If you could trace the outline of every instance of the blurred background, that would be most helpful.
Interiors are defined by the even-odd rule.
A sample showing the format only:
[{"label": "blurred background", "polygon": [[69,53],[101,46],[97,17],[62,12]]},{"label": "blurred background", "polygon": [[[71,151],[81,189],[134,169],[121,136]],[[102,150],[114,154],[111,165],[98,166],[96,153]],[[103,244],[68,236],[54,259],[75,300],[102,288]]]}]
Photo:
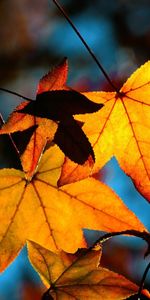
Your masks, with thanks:
[{"label": "blurred background", "polygon": [[[81,42],[67,22],[55,6],[52,0],[0,0],[0,86],[13,90],[28,97],[35,98],[36,94],[36,89],[39,79],[53,67],[60,62],[64,56],[68,57],[69,63],[69,72],[68,85],[81,91],[102,89],[110,92],[111,88]],[[72,0],[60,0],[60,2],[100,61],[102,65],[107,71],[112,80],[120,87],[133,71],[150,58],[150,0],[118,0],[114,1],[98,0],[84,0],[80,1]],[[28,262],[26,249],[23,249],[18,257],[5,272],[0,275],[0,300],[26,300],[31,299],[40,300],[43,289],[38,276]],[[146,249],[144,243],[135,238],[116,238],[106,244],[104,248],[103,264],[139,283],[149,259],[142,260]],[[140,220],[150,229],[150,223],[149,219],[150,211],[149,204],[139,194],[135,189],[131,181],[120,169],[114,157],[101,172],[100,178],[112,187],[124,201],[129,208],[136,213]],[[10,167],[15,166],[16,162],[15,154],[11,148],[7,137],[0,137],[0,167]],[[22,100],[17,97],[0,91],[0,111],[6,121],[9,114]],[[90,242],[98,236],[98,232],[85,231]],[[149,276],[147,282],[148,288]]]}]

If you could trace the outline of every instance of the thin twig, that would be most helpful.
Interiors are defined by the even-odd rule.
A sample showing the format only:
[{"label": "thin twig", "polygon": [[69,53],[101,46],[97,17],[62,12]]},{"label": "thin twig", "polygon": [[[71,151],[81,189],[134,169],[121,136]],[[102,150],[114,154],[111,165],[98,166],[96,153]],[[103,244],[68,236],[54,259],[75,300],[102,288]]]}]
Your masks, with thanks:
[{"label": "thin twig", "polygon": [[63,8],[58,2],[59,1],[53,0],[52,0],[57,7],[60,11],[71,26],[75,32],[86,48],[89,53],[92,57],[103,74],[113,89],[114,90],[118,93],[119,93],[119,90],[114,84],[103,67],[102,66],[100,62],[97,58],[93,51],[91,49],[86,42],[69,17]]},{"label": "thin twig", "polygon": [[[95,245],[100,244],[104,242],[113,237],[121,235],[128,235],[137,237],[142,239],[146,242],[147,242],[149,248],[150,244],[150,235],[149,233],[145,231],[141,232],[136,230],[124,230],[126,231],[115,232],[107,233],[102,236],[95,241],[92,247],[97,246]],[[147,254],[149,254],[148,252]]]},{"label": "thin twig", "polygon": [[140,285],[138,293],[138,300],[140,300],[141,294],[142,294],[142,290],[143,290],[146,277],[148,272],[150,268],[150,261],[146,268],[143,275]]},{"label": "thin twig", "polygon": [[14,95],[15,95],[29,101],[36,101],[32,99],[31,99],[16,92],[3,88],[0,87],[0,90],[11,94]]}]

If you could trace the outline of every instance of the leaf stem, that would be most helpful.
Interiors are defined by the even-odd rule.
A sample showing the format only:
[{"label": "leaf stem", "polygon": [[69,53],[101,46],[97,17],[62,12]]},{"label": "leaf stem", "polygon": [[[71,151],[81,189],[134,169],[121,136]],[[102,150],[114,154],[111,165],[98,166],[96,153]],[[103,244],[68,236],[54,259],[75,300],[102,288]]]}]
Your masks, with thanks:
[{"label": "leaf stem", "polygon": [[0,87],[0,90],[6,92],[17,96],[29,101],[36,101],[32,99],[31,99],[16,92],[3,88]]},{"label": "leaf stem", "polygon": [[150,235],[149,233],[145,231],[141,232],[136,230],[134,230],[130,229],[132,230],[127,230],[118,232],[114,232],[108,233],[105,234],[95,241],[92,247],[90,247],[91,249],[97,246],[97,245],[102,243],[115,236],[123,235],[124,234],[137,237],[143,239],[148,245],[148,247],[144,257],[146,257],[149,253],[150,255]]},{"label": "leaf stem", "polygon": [[74,31],[77,35],[86,48],[89,53],[97,65],[98,67],[101,71],[106,79],[113,89],[114,90],[118,93],[119,93],[119,90],[114,84],[103,67],[102,66],[100,62],[97,58],[93,51],[91,49],[88,45],[85,40],[80,33],[67,14],[63,8],[58,2],[57,0],[52,0],[57,7],[60,11],[71,26],[72,27]]},{"label": "leaf stem", "polygon": [[[134,230],[124,230],[126,231],[117,232],[107,233],[102,236],[94,242],[93,246],[87,250],[92,249],[98,245],[102,243],[115,236],[119,236],[120,235],[125,234],[138,237],[142,239],[146,242],[147,242],[148,246],[147,250],[144,256],[145,258],[149,253],[150,255],[150,235],[149,233],[145,231],[141,232]],[[137,300],[140,300],[143,288],[144,288],[144,283],[148,272],[150,268],[150,261],[146,268],[143,275],[139,288],[137,296]]]},{"label": "leaf stem", "polygon": [[146,268],[143,275],[140,285],[138,293],[138,300],[140,300],[141,294],[142,294],[142,290],[143,290],[146,277],[148,272],[150,268],[150,261]]},{"label": "leaf stem", "polygon": [[42,296],[41,300],[53,300],[53,298],[50,294],[49,291],[50,293],[51,286]]}]

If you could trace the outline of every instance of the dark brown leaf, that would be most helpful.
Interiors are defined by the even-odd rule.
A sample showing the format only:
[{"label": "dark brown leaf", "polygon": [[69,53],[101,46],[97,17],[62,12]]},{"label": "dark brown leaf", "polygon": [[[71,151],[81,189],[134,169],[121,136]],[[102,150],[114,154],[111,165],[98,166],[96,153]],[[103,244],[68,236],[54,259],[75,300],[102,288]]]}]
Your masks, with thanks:
[{"label": "dark brown leaf", "polygon": [[38,126],[39,125],[35,125],[21,132],[19,131],[11,134],[12,137],[19,151],[20,155],[24,152],[29,142],[31,137],[35,130]]},{"label": "dark brown leaf", "polygon": [[79,164],[84,164],[84,162],[88,159],[89,155],[91,155],[93,159],[94,162],[95,160],[94,153],[90,143],[88,139],[78,124],[72,117],[68,118],[65,119],[67,120],[60,121],[59,125],[54,137],[54,141],[60,148],[70,159]]},{"label": "dark brown leaf", "polygon": [[71,115],[78,114],[92,113],[97,111],[104,106],[102,105],[104,104],[98,104],[93,102],[89,100],[83,95],[75,91],[57,90],[55,91],[50,91],[41,93],[43,94],[38,94],[36,98],[36,101],[32,101],[28,104],[21,110],[18,111],[24,113],[25,113],[36,116],[37,117],[47,118],[56,121],[63,120],[67,117]]}]

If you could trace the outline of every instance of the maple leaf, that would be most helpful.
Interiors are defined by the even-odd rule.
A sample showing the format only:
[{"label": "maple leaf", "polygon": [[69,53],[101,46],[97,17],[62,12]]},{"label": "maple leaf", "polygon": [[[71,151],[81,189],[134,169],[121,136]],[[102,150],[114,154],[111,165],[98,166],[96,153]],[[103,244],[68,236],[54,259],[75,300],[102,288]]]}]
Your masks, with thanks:
[{"label": "maple leaf", "polygon": [[46,92],[52,90],[66,90],[70,89],[66,86],[66,84],[68,73],[68,63],[67,58],[64,58],[58,65],[40,79],[37,89],[37,94],[42,94],[40,93]]},{"label": "maple leaf", "polygon": [[63,299],[67,300],[76,299],[84,300],[86,299],[101,300],[107,299],[118,300],[124,299],[129,296],[137,292],[138,288],[135,284],[131,282],[121,275],[120,275],[105,268],[100,267],[101,249],[97,250],[90,250],[76,258],[62,251],[58,254],[52,252],[31,241],[28,241],[28,250],[29,258],[32,264],[41,277],[41,278],[46,286],[50,287],[49,292],[45,293],[42,299]]},{"label": "maple leaf", "polygon": [[[23,169],[26,173],[26,177],[29,179],[33,176],[36,170],[38,162],[45,147],[48,140],[51,141],[54,137],[54,135],[57,129],[57,125],[55,122],[45,119],[38,118],[30,115],[22,114],[18,112],[13,112],[9,117],[8,121],[3,125],[1,131],[0,129],[0,134],[7,134],[14,133],[19,131],[23,133],[23,131],[31,127],[35,126],[37,127],[34,131],[26,149],[20,153],[20,157]],[[37,94],[47,91],[51,90],[64,89],[62,90],[69,89],[65,85],[67,79],[68,69],[68,63],[65,58],[62,62],[46,75],[40,79],[37,89]],[[24,108],[28,103],[28,101],[25,101],[15,108],[18,111]],[[22,145],[22,135],[20,135],[20,140]]]},{"label": "maple leaf", "polygon": [[[96,104],[90,101],[83,95],[75,91],[71,90],[64,85],[67,75],[68,66],[65,59],[60,65],[43,77],[40,81],[38,86],[36,100],[34,101],[26,101],[17,107],[15,111],[10,116],[7,123],[3,125],[2,129],[0,130],[0,134],[9,134],[18,131],[24,131],[31,127],[35,126],[37,127],[34,132],[24,153],[22,153],[21,158],[23,169],[26,173],[27,178],[32,177],[36,169],[39,160],[48,140],[53,141],[60,147],[63,152],[73,160],[82,165],[88,158],[90,154],[94,161],[95,158],[92,147],[88,139],[82,130],[81,125],[73,119],[73,114],[78,113],[90,113],[98,110],[104,105],[100,104]],[[54,121],[47,120],[49,119]]]},{"label": "maple leaf", "polygon": [[[32,116],[31,116],[17,112],[13,112],[10,116],[7,122],[5,123],[0,131],[0,134],[13,134],[18,132],[18,130],[20,131],[19,146],[19,151],[20,149],[20,143],[22,146],[23,140],[24,132],[29,129],[31,128],[35,128],[26,147],[24,151],[20,151],[20,157],[23,169],[26,174],[26,178],[29,179],[33,176],[36,170],[38,163],[39,160],[48,140],[52,140],[57,129],[57,124],[52,121],[47,119],[43,119]],[[17,107],[18,111],[27,105],[29,103],[26,101],[22,103]]]},{"label": "maple leaf", "polygon": [[[132,75],[122,87],[119,93],[113,92],[88,92],[83,94],[95,103],[103,103],[104,107],[98,112],[91,115],[75,116],[77,120],[85,122],[82,128],[89,139],[94,151],[96,161],[93,169],[93,173],[101,169],[108,160],[114,155],[117,159],[121,167],[126,174],[130,176],[138,191],[150,202],[150,155],[149,151],[150,139],[150,60],[140,68],[132,74]],[[68,160],[65,163],[64,170],[68,172],[62,174],[61,184],[64,184],[67,180],[74,181],[74,170],[80,178],[81,166],[79,173],[77,164],[71,164]]]},{"label": "maple leaf", "polygon": [[108,187],[104,184],[93,178],[88,178],[72,184],[65,185],[58,189],[57,183],[59,179],[64,159],[64,155],[57,146],[53,146],[44,153],[35,174],[31,180],[27,180],[24,173],[18,170],[12,169],[4,169],[0,170],[0,217],[1,221],[0,234],[0,269],[3,270],[15,257],[24,244],[26,239],[30,239],[53,251],[58,251],[59,248],[69,252],[74,252],[80,247],[86,247],[86,242],[83,235],[82,229],[86,228],[95,230],[112,231],[134,229],[142,231],[146,229],[132,212],[126,207],[118,196]]},{"label": "maple leaf", "polygon": [[[7,134],[14,133],[20,131],[22,135],[20,135],[20,145],[22,143],[23,132],[29,128],[34,126],[36,127],[25,150],[20,152],[20,157],[23,169],[26,174],[26,179],[31,179],[35,172],[42,153],[48,141],[53,140],[55,133],[57,129],[57,124],[53,121],[42,118],[38,118],[34,116],[18,113],[20,112],[13,112],[10,116],[7,122],[3,125],[1,131],[0,129],[0,134]],[[69,89],[65,85],[67,77],[68,69],[68,64],[66,58],[62,62],[46,75],[40,79],[37,89],[37,94],[47,91],[52,90],[63,89]],[[28,101],[25,101],[15,108],[18,111],[24,108],[28,103]]]},{"label": "maple leaf", "polygon": [[[18,148],[22,147],[23,142],[24,132],[25,131],[35,126],[35,129],[30,139],[26,145],[20,153],[20,157],[23,169],[26,174],[26,178],[29,179],[33,176],[36,170],[38,162],[45,147],[48,141],[53,140],[55,133],[57,129],[57,125],[55,122],[45,119],[38,118],[30,115],[22,114],[18,112],[13,112],[9,117],[8,121],[3,125],[1,131],[0,129],[0,134],[8,134],[12,133],[21,132],[19,139],[19,144],[17,143]],[[67,79],[68,69],[68,63],[65,58],[61,63],[52,70],[50,72],[40,79],[37,89],[37,94],[47,91],[51,90],[64,89],[62,90],[69,89],[65,85]],[[25,101],[15,108],[18,111],[24,108],[28,103],[28,101]]]},{"label": "maple leaf", "polygon": [[33,116],[50,119],[54,121],[59,121],[58,128],[54,137],[54,141],[66,155],[79,164],[83,164],[87,160],[90,154],[94,160],[95,159],[94,155],[93,150],[89,141],[79,125],[73,118],[73,114],[79,114],[92,113],[102,108],[103,104],[97,104],[93,102],[88,100],[85,96],[73,90],[65,91],[67,90],[59,90],[55,91],[43,92],[42,94],[38,94],[35,101],[29,102],[24,108],[19,111]]}]

